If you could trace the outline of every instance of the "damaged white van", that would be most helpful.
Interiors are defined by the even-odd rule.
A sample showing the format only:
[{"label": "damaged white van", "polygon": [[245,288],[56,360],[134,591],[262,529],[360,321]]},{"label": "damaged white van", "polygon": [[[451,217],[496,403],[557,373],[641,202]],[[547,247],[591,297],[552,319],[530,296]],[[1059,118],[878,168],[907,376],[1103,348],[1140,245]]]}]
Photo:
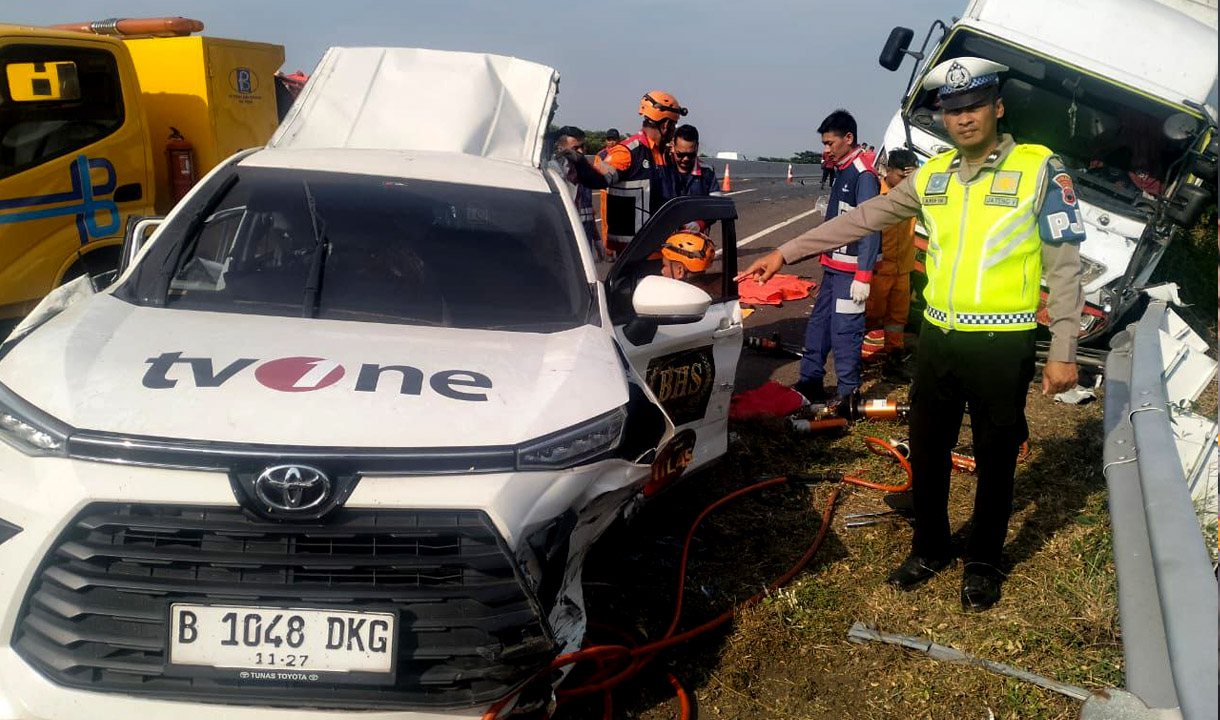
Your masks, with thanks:
[{"label": "damaged white van", "polygon": [[[741,315],[736,298],[735,210],[728,198],[683,198],[659,209],[602,282],[563,179],[543,166],[543,134],[554,111],[558,72],[504,56],[361,47],[329,51],[269,147],[240,153],[215,169],[161,222],[147,242],[130,232],[121,274],[104,290],[69,286],[49,298],[0,349],[0,719],[299,718],[318,707],[329,717],[476,718],[584,638],[581,563],[598,534],[641,499],[725,453],[729,401],[741,343]],[[722,252],[703,288],[660,276],[649,258],[672,231],[696,219],[716,222]],[[551,699],[551,677],[523,691],[514,712],[523,715]]]},{"label": "damaged white van", "polygon": [[[1081,326],[1082,339],[1098,338],[1120,328],[1124,316],[1137,302],[1175,232],[1193,226],[1207,206],[1216,203],[1216,109],[1205,104],[1217,81],[1217,3],[1207,0],[970,0],[963,17],[949,24],[937,20],[930,27],[919,51],[908,50],[915,33],[909,28],[894,28],[879,58],[883,67],[895,71],[908,53],[916,58],[906,93],[885,134],[885,148],[910,147],[923,160],[951,148],[934,91],[924,91],[917,77],[938,63],[959,56],[983,57],[1008,66],[1001,92],[1005,110],[1000,127],[1017,141],[1046,145],[1063,158],[1073,179],[1087,236],[1081,248],[1086,305]],[[917,245],[926,250],[926,237],[917,237]]]}]

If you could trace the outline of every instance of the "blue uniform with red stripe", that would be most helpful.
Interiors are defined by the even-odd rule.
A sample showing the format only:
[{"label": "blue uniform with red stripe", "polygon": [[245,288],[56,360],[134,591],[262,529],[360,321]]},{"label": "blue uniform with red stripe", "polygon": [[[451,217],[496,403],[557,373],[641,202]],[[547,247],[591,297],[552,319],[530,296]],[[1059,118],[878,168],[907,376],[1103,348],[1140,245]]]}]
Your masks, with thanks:
[{"label": "blue uniform with red stripe", "polygon": [[[880,256],[881,233],[873,233],[854,243],[822,255],[823,280],[807,325],[804,350],[800,368],[800,378],[803,384],[821,385],[824,377],[827,354],[833,350],[839,397],[844,397],[859,387],[862,343],[865,329],[865,303],[855,303],[849,295],[853,280],[865,283],[871,282],[875,265]],[[875,170],[862,156],[862,151],[856,148],[836,166],[836,177],[832,185],[825,219],[829,220],[851,210],[880,193],[880,182]]]}]

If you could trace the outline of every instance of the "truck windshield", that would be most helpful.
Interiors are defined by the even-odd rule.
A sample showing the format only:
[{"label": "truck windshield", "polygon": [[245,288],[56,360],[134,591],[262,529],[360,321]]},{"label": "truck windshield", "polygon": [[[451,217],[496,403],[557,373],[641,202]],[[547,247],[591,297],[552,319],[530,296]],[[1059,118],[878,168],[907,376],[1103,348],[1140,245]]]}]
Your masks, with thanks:
[{"label": "truck windshield", "polygon": [[554,196],[545,193],[371,176],[240,167],[192,217],[183,212],[184,233],[167,226],[162,236],[171,246],[153,249],[119,297],[182,309],[438,326],[549,332],[585,324],[592,296],[564,208]]},{"label": "truck windshield", "polygon": [[[1060,155],[1077,179],[1077,190],[1084,199],[1117,211],[1158,195],[1174,178],[1167,176],[1173,163],[1186,151],[1185,143],[1170,141],[1161,130],[1165,119],[1184,110],[1155,101],[1120,86],[982,34],[962,28],[956,31],[932,65],[959,56],[972,56],[990,59],[1008,66],[1002,91],[1005,113],[1000,122],[1000,131],[1011,133],[1017,142],[1044,144]],[[948,141],[934,91],[920,91],[910,108],[911,124]]]}]

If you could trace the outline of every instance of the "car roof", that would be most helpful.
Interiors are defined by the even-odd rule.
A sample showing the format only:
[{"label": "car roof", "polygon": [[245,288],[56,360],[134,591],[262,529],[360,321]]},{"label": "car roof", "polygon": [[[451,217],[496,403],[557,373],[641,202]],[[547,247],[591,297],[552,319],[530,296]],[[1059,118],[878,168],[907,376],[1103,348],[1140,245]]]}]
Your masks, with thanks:
[{"label": "car roof", "polygon": [[513,162],[453,152],[355,149],[305,149],[267,148],[251,154],[238,163],[238,167],[253,167],[316,171],[422,180],[545,193],[553,192],[540,169]]}]

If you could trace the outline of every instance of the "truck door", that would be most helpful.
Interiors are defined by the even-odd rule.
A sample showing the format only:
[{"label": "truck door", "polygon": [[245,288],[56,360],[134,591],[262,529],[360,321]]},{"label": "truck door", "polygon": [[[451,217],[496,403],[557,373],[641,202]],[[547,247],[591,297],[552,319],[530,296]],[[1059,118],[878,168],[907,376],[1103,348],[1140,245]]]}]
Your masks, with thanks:
[{"label": "truck door", "polygon": [[152,203],[148,174],[149,158],[138,88],[125,48],[115,40],[67,39],[56,34],[0,36],[0,320],[22,316],[56,285],[85,271],[96,273],[117,265],[125,218],[129,213],[149,214]]},{"label": "truck door", "polygon": [[[615,264],[606,281],[610,312],[617,339],[632,366],[646,381],[674,425],[676,441],[694,434],[694,446],[687,472],[698,468],[726,452],[728,414],[742,342],[743,328],[736,283],[731,280],[736,273],[735,207],[729,198],[689,197],[670,201],[648,221]],[[642,325],[631,311],[630,294],[641,277],[661,272],[661,263],[655,256],[668,237],[693,220],[718,221],[709,232],[717,247],[716,259],[705,274],[687,279],[713,297],[706,315],[697,323]]]}]

